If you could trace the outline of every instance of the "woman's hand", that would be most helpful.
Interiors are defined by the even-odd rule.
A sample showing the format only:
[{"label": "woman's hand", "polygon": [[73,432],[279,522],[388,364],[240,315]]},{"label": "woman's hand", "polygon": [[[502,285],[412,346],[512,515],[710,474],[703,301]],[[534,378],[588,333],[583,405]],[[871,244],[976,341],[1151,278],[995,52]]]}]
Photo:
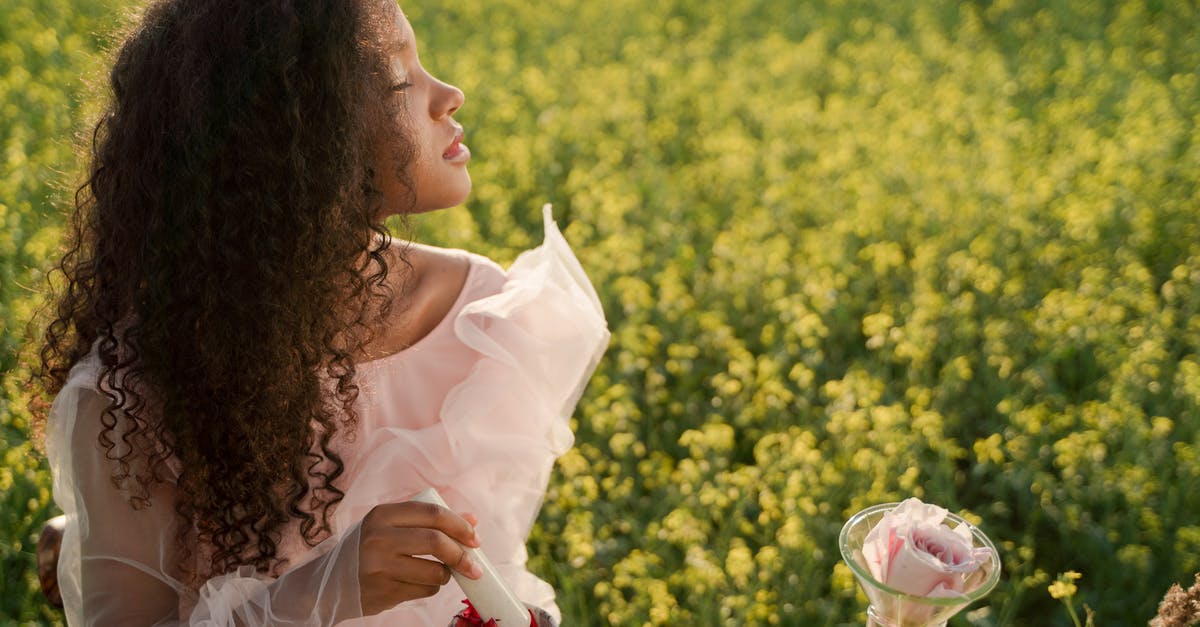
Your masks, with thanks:
[{"label": "woman's hand", "polygon": [[[374,615],[405,601],[431,596],[450,580],[452,569],[475,580],[482,576],[482,570],[468,555],[465,547],[479,547],[473,525],[475,521],[434,504],[410,501],[379,505],[373,508],[363,520],[359,545],[359,573],[360,599],[364,616]],[[429,555],[440,561],[422,558],[417,555]]]}]

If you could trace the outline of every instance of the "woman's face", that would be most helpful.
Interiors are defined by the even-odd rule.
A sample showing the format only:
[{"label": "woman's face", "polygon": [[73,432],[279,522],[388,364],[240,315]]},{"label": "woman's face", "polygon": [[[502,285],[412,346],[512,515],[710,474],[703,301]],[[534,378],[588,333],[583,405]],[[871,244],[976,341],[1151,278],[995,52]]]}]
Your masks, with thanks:
[{"label": "woman's face", "polygon": [[384,216],[404,212],[421,213],[458,205],[466,199],[472,186],[466,165],[472,155],[463,141],[463,129],[451,116],[464,103],[464,95],[459,89],[435,78],[422,67],[418,58],[415,36],[407,19],[393,2],[388,1],[389,19],[395,19],[395,27],[387,29],[384,50],[390,69],[390,87],[404,113],[403,123],[415,152],[407,175],[414,189],[410,191],[387,163],[395,163],[395,156],[387,154],[388,141],[381,141],[377,150],[376,186],[383,193]]}]

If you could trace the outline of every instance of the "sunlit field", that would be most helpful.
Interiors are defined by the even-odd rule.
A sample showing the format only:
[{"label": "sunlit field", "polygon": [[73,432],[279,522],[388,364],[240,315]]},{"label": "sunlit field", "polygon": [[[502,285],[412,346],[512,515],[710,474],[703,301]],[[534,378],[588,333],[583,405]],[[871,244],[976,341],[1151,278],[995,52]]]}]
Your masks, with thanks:
[{"label": "sunlit field", "polygon": [[[406,5],[425,66],[468,94],[460,114],[473,154],[474,195],[466,206],[414,219],[412,234],[421,241],[476,250],[505,263],[540,240],[540,205],[549,202],[602,297],[613,340],[575,415],[576,447],[560,461],[529,546],[532,568],[556,587],[567,625],[863,625],[866,604],[835,546],[841,523],[862,507],[914,495],[966,515],[995,540],[1004,560],[1001,584],[950,625],[1070,625],[1068,611],[1047,592],[1059,572],[1079,571],[1076,609],[1093,608],[1098,626],[1144,625],[1173,581],[1189,584],[1200,565],[1200,10],[1194,2],[1004,1],[605,0],[452,0]],[[0,8],[0,360],[5,376],[0,405],[0,621],[61,622],[36,591],[33,546],[42,522],[54,513],[44,461],[30,441],[17,358],[44,274],[61,242],[62,215],[81,166],[71,144],[95,106],[104,58],[128,1],[8,0]]]}]

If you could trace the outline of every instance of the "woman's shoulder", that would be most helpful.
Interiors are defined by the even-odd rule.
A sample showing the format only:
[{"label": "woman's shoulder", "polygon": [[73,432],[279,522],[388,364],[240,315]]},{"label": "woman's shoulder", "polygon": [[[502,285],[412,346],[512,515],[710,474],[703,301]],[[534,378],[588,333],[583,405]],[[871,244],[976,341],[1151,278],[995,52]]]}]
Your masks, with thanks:
[{"label": "woman's shoulder", "polygon": [[395,277],[393,287],[396,299],[387,323],[365,354],[367,360],[393,355],[415,345],[438,328],[466,303],[498,292],[506,279],[506,273],[500,266],[485,256],[459,249],[445,248],[409,242],[392,244],[389,275]]},{"label": "woman's shoulder", "polygon": [[429,308],[434,318],[440,318],[454,307],[455,303],[465,297],[479,297],[478,291],[490,287],[498,288],[506,278],[506,271],[493,260],[483,255],[457,248],[445,248],[416,243],[406,243],[404,255],[410,270],[407,288],[411,304]]}]

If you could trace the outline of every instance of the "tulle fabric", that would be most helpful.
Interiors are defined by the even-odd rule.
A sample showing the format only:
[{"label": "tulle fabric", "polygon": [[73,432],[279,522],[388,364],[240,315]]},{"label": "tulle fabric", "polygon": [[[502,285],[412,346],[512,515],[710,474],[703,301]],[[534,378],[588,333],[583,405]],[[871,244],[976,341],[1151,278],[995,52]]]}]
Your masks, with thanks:
[{"label": "tulle fabric", "polygon": [[275,580],[245,568],[210,579],[197,591],[185,585],[176,565],[174,496],[172,483],[156,484],[149,509],[131,510],[124,492],[111,486],[111,465],[97,441],[105,399],[95,388],[99,364],[89,359],[78,364],[52,408],[47,447],[54,478],[55,499],[68,518],[58,570],[67,618],[71,625],[445,625],[461,607],[462,591],[453,580],[433,597],[407,602],[375,616],[361,617],[357,576],[359,524],[376,504],[404,501],[432,485],[454,510],[476,514],[483,550],[520,598],[560,619],[551,587],[527,571],[525,541],[540,507],[553,462],[573,444],[568,419],[609,338],[599,299],[546,210],[545,244],[520,256],[507,273],[486,258],[463,252],[471,262],[465,286],[450,313],[431,333],[404,352],[359,365],[359,422],[356,432],[335,445],[347,466],[341,485],[346,495],[333,514],[333,535],[315,548],[304,545],[294,524],[286,529],[279,550],[291,565]]},{"label": "tulle fabric", "polygon": [[358,525],[348,527],[344,533],[312,549],[306,559],[273,581],[246,569],[213,578],[198,590],[188,588],[178,567],[174,484],[163,483],[153,486],[150,507],[134,510],[127,501],[128,491],[115,489],[110,480],[112,466],[98,442],[100,414],[108,401],[94,387],[99,363],[90,359],[77,366],[53,407],[46,447],[54,478],[54,497],[67,518],[57,572],[66,616],[69,625],[187,625],[210,626],[245,625],[330,625],[361,614],[357,583],[358,559]]}]

